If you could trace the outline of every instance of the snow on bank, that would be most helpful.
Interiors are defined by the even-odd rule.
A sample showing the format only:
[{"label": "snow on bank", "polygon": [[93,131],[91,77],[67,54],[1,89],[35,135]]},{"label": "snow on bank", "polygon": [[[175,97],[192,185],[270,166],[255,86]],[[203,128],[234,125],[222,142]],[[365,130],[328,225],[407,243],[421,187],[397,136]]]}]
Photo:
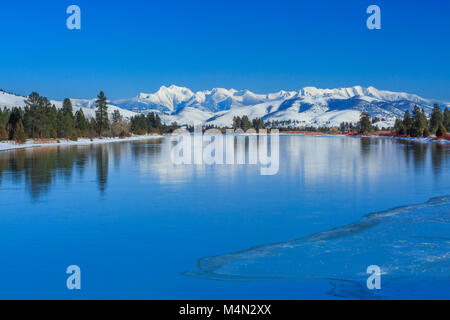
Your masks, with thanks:
[{"label": "snow on bank", "polygon": [[392,138],[400,140],[415,142],[422,143],[445,143],[450,143],[450,140],[438,139],[430,138],[426,138],[420,137],[422,138],[404,137],[390,137]]},{"label": "snow on bank", "polygon": [[163,136],[157,135],[150,136],[135,136],[127,138],[104,138],[102,139],[96,138],[92,140],[86,138],[78,139],[78,141],[66,140],[60,139],[59,142],[37,142],[33,140],[29,140],[24,144],[19,144],[13,141],[0,142],[0,151],[29,148],[37,147],[58,146],[84,145],[97,144],[102,144],[107,143],[118,142],[139,141],[151,139],[161,138]]},{"label": "snow on bank", "polygon": [[[60,139],[59,142],[38,142],[30,139],[24,144],[19,144],[13,141],[8,141],[0,142],[0,152],[9,150],[29,148],[38,147],[59,146],[85,145],[110,143],[117,142],[121,142],[138,141],[161,138],[164,136],[160,135],[152,135],[150,136],[135,136],[127,138],[104,138],[102,139],[96,138],[92,140],[86,138],[78,139],[78,141],[66,140]],[[361,136],[359,135],[355,137],[385,138],[387,138],[422,143],[439,143],[450,144],[450,140],[440,140],[429,138],[416,138],[404,137],[382,136],[378,136],[374,135],[370,136]],[[338,134],[324,134],[320,135],[306,135],[312,137],[348,137],[348,135]],[[284,133],[282,132],[278,135],[285,136],[292,136],[296,135],[303,136],[306,134],[300,133]]]}]

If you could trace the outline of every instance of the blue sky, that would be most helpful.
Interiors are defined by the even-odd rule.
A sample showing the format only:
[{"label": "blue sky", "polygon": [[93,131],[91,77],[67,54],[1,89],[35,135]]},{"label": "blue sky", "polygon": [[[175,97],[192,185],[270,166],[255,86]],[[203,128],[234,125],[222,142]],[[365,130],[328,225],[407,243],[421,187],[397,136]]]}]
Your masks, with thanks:
[{"label": "blue sky", "polygon": [[[51,98],[60,99],[66,97],[83,98],[94,97],[101,89],[112,99],[135,96],[140,92],[154,92],[162,85],[174,84],[200,90],[216,87],[247,89],[257,92],[277,91],[281,89],[297,90],[305,86],[314,86],[331,88],[357,85],[374,86],[380,89],[417,93],[425,97],[450,101],[450,2],[446,0],[408,1],[353,0],[325,1],[252,0],[166,1],[137,0],[123,1],[106,0],[38,1],[21,0],[2,3],[0,14],[0,88],[22,94],[36,91]],[[72,32],[66,28],[66,8],[72,4],[80,5],[82,15],[82,30]],[[366,8],[373,3],[379,5],[382,13],[382,30],[369,31],[366,27]]]}]

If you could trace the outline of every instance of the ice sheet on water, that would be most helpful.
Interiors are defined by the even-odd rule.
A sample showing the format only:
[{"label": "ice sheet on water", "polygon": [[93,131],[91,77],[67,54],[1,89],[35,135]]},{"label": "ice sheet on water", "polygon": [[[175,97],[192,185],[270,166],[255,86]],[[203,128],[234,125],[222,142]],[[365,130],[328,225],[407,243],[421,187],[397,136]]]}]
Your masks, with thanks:
[{"label": "ice sheet on water", "polygon": [[[332,287],[328,293],[336,296],[350,298],[420,298],[425,297],[450,298],[450,195],[432,199],[425,203],[395,208],[382,212],[367,214],[358,222],[338,228],[317,233],[301,239],[251,248],[245,251],[200,259],[197,271],[187,273],[188,275],[220,280],[279,279],[316,279],[329,281]],[[376,292],[367,290],[366,283],[368,276],[366,270],[369,265],[379,265],[382,272],[382,290]]]}]

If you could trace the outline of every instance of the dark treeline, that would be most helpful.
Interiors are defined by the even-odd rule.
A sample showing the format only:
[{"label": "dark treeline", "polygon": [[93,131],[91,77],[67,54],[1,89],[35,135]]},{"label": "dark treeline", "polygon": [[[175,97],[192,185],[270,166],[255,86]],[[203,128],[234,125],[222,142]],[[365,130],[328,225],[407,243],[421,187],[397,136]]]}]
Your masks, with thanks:
[{"label": "dark treeline", "polygon": [[137,135],[150,134],[165,134],[170,133],[181,127],[175,122],[171,123],[170,125],[166,125],[166,124],[162,122],[161,118],[158,114],[154,113],[149,113],[146,115],[142,114],[134,116],[130,120],[130,132]]},{"label": "dark treeline", "polygon": [[[261,129],[266,129],[266,125],[263,120],[259,118],[255,118],[250,121],[247,115],[241,116],[243,117],[235,116],[233,119],[233,124],[231,128],[227,126],[220,126],[208,124],[202,126],[202,129],[207,130],[211,129],[215,129],[219,130],[223,133],[225,133],[227,129],[242,130],[245,132],[250,129],[254,129],[257,133]],[[187,126],[186,129],[190,132],[194,132],[194,126]],[[175,123],[171,124],[176,127],[178,125]]]},{"label": "dark treeline", "polygon": [[358,123],[354,124],[350,122],[342,122],[339,127],[339,131],[343,133],[356,132],[363,134],[371,132],[386,131],[390,130],[389,128],[383,127],[380,128],[376,123],[379,123],[380,121],[384,121],[387,119],[375,117],[371,118],[370,114],[366,112],[361,112],[360,119]]},{"label": "dark treeline", "polygon": [[272,121],[267,121],[264,125],[268,128],[275,129],[275,128],[280,130],[281,131],[309,131],[314,132],[327,131],[330,129],[327,127],[319,127],[311,125],[307,125],[305,121],[291,120],[274,120]]},{"label": "dark treeline", "polygon": [[244,131],[246,131],[250,129],[254,129],[259,132],[259,129],[265,129],[266,127],[264,122],[260,118],[256,118],[251,121],[249,119],[247,115],[245,115],[241,117],[237,116],[233,118],[233,128],[234,130],[241,129]]},{"label": "dark treeline", "polygon": [[368,127],[370,127],[370,131],[389,130],[383,127],[381,128],[373,124],[381,121],[385,121],[385,119],[381,119],[377,117],[371,118],[369,114],[363,112],[359,122],[355,123],[349,122],[342,122],[339,127],[335,127],[329,122],[323,125],[319,126],[314,122],[315,125],[308,125],[305,121],[293,120],[279,120],[269,121],[264,124],[268,128],[277,128],[281,131],[301,131],[323,133],[334,133],[338,132],[345,133],[366,131],[365,127],[366,127],[368,121],[370,122]]},{"label": "dark treeline", "polygon": [[112,118],[109,119],[107,99],[104,93],[100,92],[96,101],[95,117],[88,118],[84,114],[81,108],[74,113],[73,107],[70,99],[64,99],[62,108],[58,109],[45,97],[40,96],[37,92],[30,94],[25,101],[25,108],[15,107],[11,109],[0,109],[0,141],[9,140],[13,140],[19,143],[24,143],[27,138],[38,139],[53,139],[58,138],[76,140],[81,137],[93,138],[98,137],[126,137],[131,135],[131,133],[139,134],[154,133],[160,133],[164,127],[159,116],[151,113],[146,116],[137,116],[128,121],[122,117],[119,111],[115,110],[112,114]]},{"label": "dark treeline", "polygon": [[394,130],[397,135],[416,137],[428,137],[435,134],[438,138],[444,136],[450,129],[450,110],[446,107],[443,113],[439,105],[435,104],[429,119],[427,119],[425,112],[417,106],[414,107],[412,114],[407,110],[404,115],[404,119],[396,119],[394,127]]},{"label": "dark treeline", "polygon": [[131,133],[139,135],[150,133],[160,133],[167,130],[166,126],[162,124],[161,118],[158,114],[150,113],[146,116],[142,114],[135,116],[130,119],[131,127]]}]

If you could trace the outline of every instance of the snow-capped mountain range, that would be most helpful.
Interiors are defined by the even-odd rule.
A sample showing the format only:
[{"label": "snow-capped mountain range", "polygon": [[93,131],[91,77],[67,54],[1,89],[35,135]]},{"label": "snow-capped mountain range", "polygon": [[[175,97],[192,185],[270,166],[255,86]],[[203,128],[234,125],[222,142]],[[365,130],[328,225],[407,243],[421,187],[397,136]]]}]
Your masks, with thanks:
[{"label": "snow-capped mountain range", "polygon": [[[392,126],[396,117],[402,117],[406,109],[411,111],[415,104],[424,109],[426,113],[430,113],[434,103],[438,103],[442,108],[450,107],[450,103],[426,99],[412,94],[379,90],[373,87],[364,88],[360,86],[335,89],[320,89],[313,87],[306,87],[298,91],[280,91],[275,93],[261,94],[256,94],[246,90],[240,90],[216,88],[211,90],[194,92],[187,88],[173,85],[169,87],[162,86],[156,93],[140,93],[137,97],[126,99],[121,99],[109,102],[109,113],[117,109],[127,118],[140,113],[156,112],[160,114],[164,122],[169,123],[174,122],[191,125],[198,122],[220,126],[231,126],[233,117],[247,115],[250,119],[261,118],[265,121],[285,121],[289,120],[298,126],[337,126],[342,122],[358,122],[361,112],[368,112],[371,116],[380,118],[379,127],[384,127]],[[0,107],[23,106],[25,97],[17,96],[0,91]],[[71,99],[75,110],[81,107],[87,116],[94,116],[95,100]],[[59,101],[52,101],[58,108],[63,104]]]}]

